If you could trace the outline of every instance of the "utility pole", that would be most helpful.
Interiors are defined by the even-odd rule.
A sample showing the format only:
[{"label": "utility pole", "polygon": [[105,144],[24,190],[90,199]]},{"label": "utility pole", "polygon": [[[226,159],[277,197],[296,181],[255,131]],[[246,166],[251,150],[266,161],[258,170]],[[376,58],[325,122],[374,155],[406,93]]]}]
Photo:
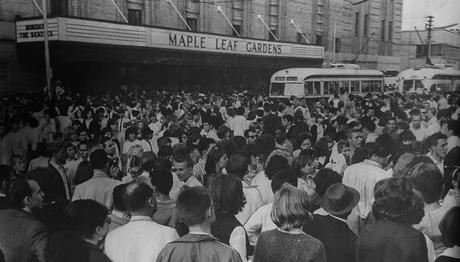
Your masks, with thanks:
[{"label": "utility pole", "polygon": [[48,30],[47,9],[47,2],[46,0],[42,0],[42,6],[43,20],[44,30],[43,34],[44,38],[44,45],[45,61],[46,83],[47,89],[50,95],[50,99],[54,102],[55,96],[55,86],[51,84],[51,73],[50,58],[49,49]]},{"label": "utility pole", "polygon": [[426,17],[428,18],[428,21],[426,25],[427,33],[427,51],[426,62],[428,65],[432,65],[431,59],[430,58],[431,48],[431,44],[433,20],[434,17],[430,15],[430,16]]}]

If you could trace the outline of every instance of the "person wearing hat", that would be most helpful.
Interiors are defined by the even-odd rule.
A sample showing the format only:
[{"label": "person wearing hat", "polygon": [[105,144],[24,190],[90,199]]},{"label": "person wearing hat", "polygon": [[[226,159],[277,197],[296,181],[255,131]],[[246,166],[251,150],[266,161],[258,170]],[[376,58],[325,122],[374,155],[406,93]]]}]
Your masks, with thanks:
[{"label": "person wearing hat", "polygon": [[326,250],[326,255],[329,262],[349,262],[356,261],[356,257],[355,253],[356,247],[357,237],[347,224],[347,219],[354,207],[358,204],[360,197],[358,191],[341,183],[335,183],[328,187],[321,200],[321,208],[314,212],[313,219],[304,223],[303,228],[304,232],[316,238],[322,242]]}]

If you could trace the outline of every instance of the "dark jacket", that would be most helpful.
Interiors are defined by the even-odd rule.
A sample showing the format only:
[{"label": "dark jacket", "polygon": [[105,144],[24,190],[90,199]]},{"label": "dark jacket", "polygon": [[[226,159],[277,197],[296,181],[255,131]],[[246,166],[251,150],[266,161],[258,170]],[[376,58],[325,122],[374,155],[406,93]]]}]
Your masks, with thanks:
[{"label": "dark jacket", "polygon": [[[216,221],[212,224],[211,229],[212,234],[222,242],[225,244],[230,245],[230,238],[233,231],[236,227],[240,226],[244,228],[242,224],[236,219],[234,215],[230,214],[216,214]],[[253,252],[248,239],[247,233],[245,233],[246,241],[246,251],[249,257]]]},{"label": "dark jacket", "polygon": [[84,241],[88,249],[89,253],[89,262],[110,262],[111,260],[106,256],[105,255],[101,249],[88,242]]},{"label": "dark jacket", "polygon": [[281,118],[276,115],[272,113],[271,113],[263,117],[263,133],[266,134],[271,134],[273,137],[275,134],[275,130],[281,126]]},{"label": "dark jacket", "polygon": [[303,227],[304,232],[321,241],[325,247],[327,260],[329,262],[351,262],[356,261],[356,254],[355,256],[357,237],[349,227],[347,223],[329,215],[319,215],[315,214],[313,220],[306,222]]},{"label": "dark jacket", "polygon": [[384,262],[388,261],[395,262],[428,262],[427,246],[425,237],[421,232],[407,225],[386,220],[380,220],[372,224],[368,225],[363,228],[358,239],[357,250],[358,261],[363,262]]},{"label": "dark jacket", "polygon": [[179,239],[168,244],[165,247],[160,253],[157,258],[157,262],[170,262],[172,261],[177,262],[240,262],[241,260],[240,255],[231,247],[220,242],[213,236],[205,234],[187,234]]},{"label": "dark jacket", "polygon": [[6,262],[25,262],[36,261],[45,262],[45,249],[47,242],[47,230],[44,225],[37,220],[33,215],[22,210],[16,209],[0,210],[0,249],[3,253]]},{"label": "dark jacket", "polygon": [[7,197],[1,196],[0,197],[0,210],[12,208],[11,204]]}]

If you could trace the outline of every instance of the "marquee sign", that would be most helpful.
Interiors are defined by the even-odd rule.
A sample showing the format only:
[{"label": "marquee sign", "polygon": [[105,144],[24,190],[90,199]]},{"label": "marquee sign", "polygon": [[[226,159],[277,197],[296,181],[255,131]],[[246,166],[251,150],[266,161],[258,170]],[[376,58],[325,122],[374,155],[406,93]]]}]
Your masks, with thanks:
[{"label": "marquee sign", "polygon": [[[48,32],[49,40],[54,41],[61,41],[130,46],[158,48],[176,50],[186,50],[200,52],[206,52],[260,56],[281,57],[288,57],[322,59],[324,58],[324,47],[318,46],[260,40],[191,32],[160,28],[139,26],[71,18],[50,18],[48,21]],[[16,21],[17,41],[19,43],[43,41],[43,21],[39,19],[35,20]]]}]

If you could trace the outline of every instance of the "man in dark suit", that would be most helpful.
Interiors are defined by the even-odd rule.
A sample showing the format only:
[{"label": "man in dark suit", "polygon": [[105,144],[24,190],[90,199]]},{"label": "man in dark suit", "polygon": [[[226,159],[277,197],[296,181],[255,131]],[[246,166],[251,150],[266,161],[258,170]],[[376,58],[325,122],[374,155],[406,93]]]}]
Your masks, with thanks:
[{"label": "man in dark suit", "polygon": [[274,138],[275,134],[275,130],[280,127],[281,127],[281,118],[277,115],[277,111],[278,109],[276,104],[269,104],[271,105],[267,105],[269,110],[268,114],[267,115],[263,117],[263,133],[266,134],[271,134]]},{"label": "man in dark suit", "polygon": [[0,250],[2,251],[5,261],[10,262],[21,262],[36,261],[45,262],[45,249],[47,242],[47,230],[44,225],[37,220],[32,214],[32,210],[41,208],[44,194],[36,181],[30,178],[20,178],[15,180],[8,186],[7,195],[14,208],[4,210],[0,210]]},{"label": "man in dark suit", "polygon": [[326,254],[328,262],[352,262],[356,261],[356,254],[355,256],[357,237],[349,227],[346,220],[352,210],[357,204],[360,197],[358,191],[341,183],[337,183],[330,186],[327,190],[322,199],[321,208],[314,212],[313,220],[305,223],[303,227],[304,232],[316,238],[322,242],[326,250]]}]

